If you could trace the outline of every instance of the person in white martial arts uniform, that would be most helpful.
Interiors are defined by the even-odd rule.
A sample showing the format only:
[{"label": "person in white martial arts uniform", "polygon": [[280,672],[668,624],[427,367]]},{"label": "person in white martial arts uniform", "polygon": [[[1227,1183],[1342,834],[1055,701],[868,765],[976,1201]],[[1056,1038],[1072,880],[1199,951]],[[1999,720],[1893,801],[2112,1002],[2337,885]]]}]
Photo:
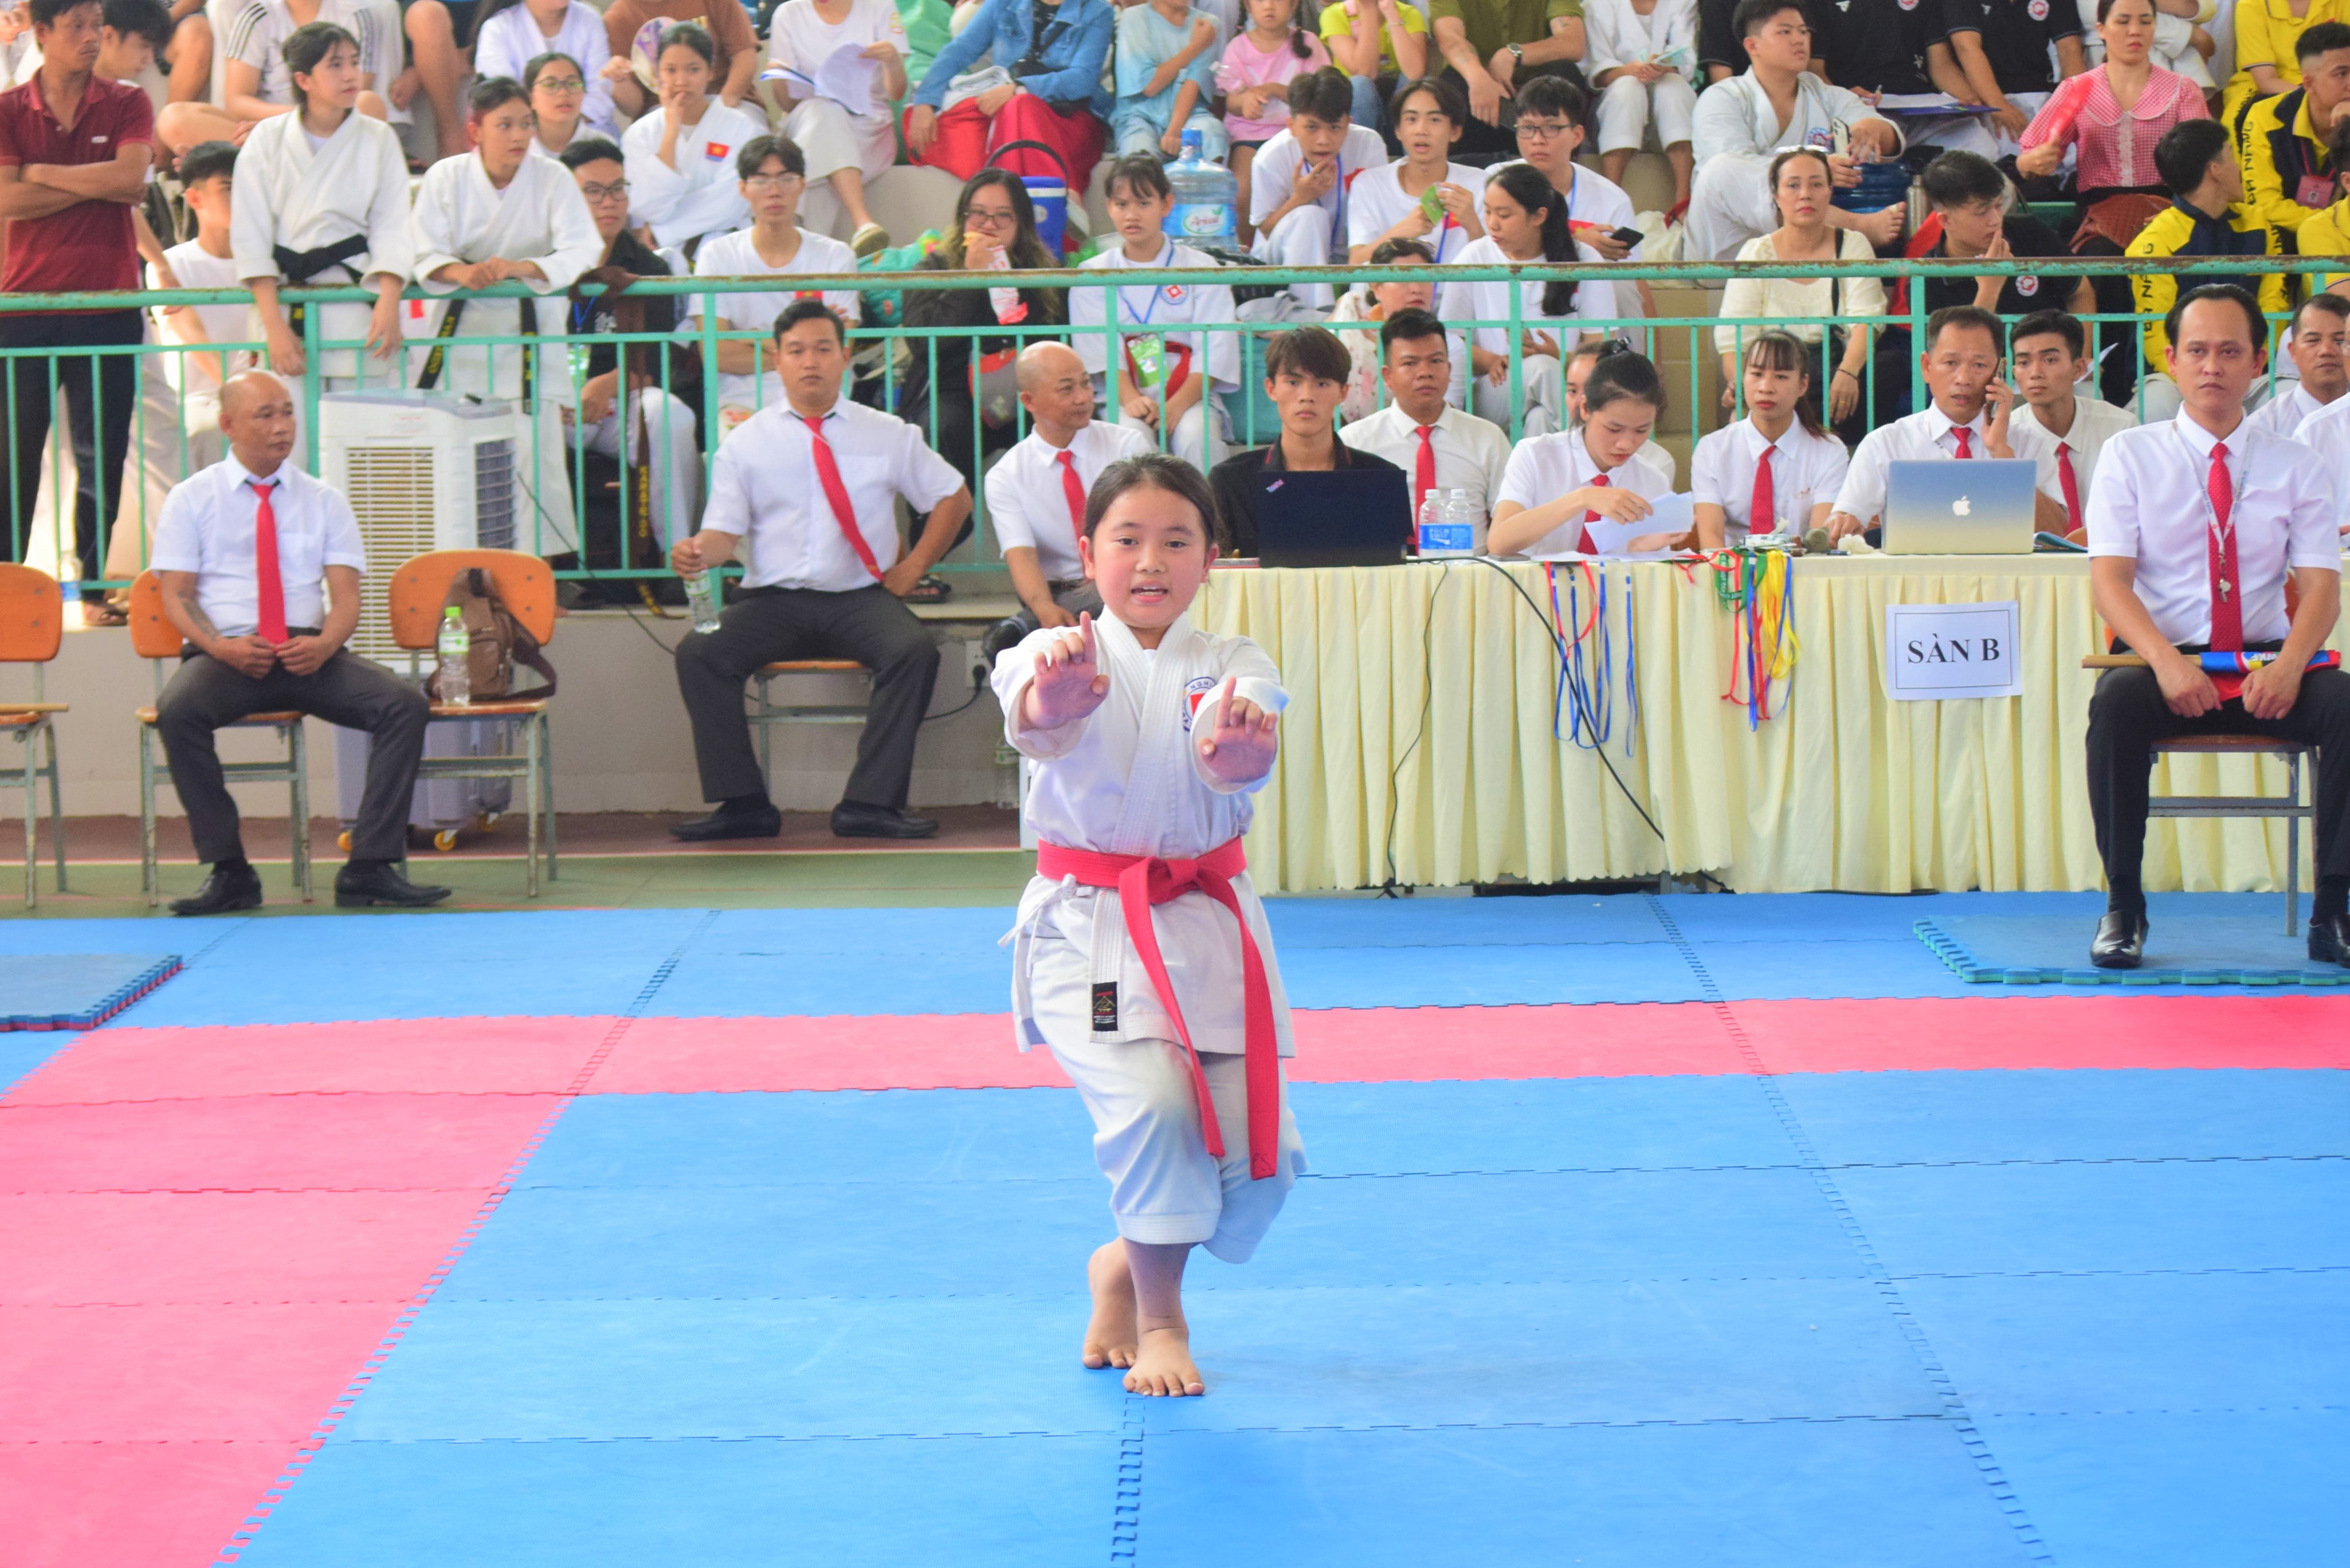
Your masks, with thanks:
[{"label": "person in white martial arts uniform", "polygon": [[[849,244],[859,255],[888,248],[892,237],[873,217],[866,202],[865,184],[885,173],[896,161],[898,138],[892,103],[907,96],[907,40],[900,15],[889,0],[788,0],[773,14],[767,80],[784,114],[782,130],[806,154],[809,184],[829,192],[854,226]],[[845,51],[861,64],[844,73],[831,63]]]},{"label": "person in white martial arts uniform", "polygon": [[[315,22],[297,30],[285,48],[301,109],[261,121],[247,134],[236,161],[230,233],[239,279],[252,288],[258,337],[268,345],[271,368],[282,376],[317,377],[319,390],[343,390],[365,382],[397,385],[401,341],[400,293],[414,269],[415,247],[406,160],[397,135],[386,124],[356,112],[361,78],[358,42],[339,26]],[[359,304],[280,305],[281,284],[372,286],[379,296],[373,307]],[[323,348],[316,365],[308,364],[304,345],[305,316],[315,307],[325,343],[365,344],[363,348]]]},{"label": "person in white martial arts uniform", "polygon": [[1277,753],[1277,722],[1286,701],[1274,661],[1248,638],[1206,634],[1187,615],[1214,557],[1211,492],[1195,468],[1154,452],[1112,464],[1088,495],[1083,561],[1106,606],[1102,619],[1038,631],[997,658],[993,676],[1008,742],[1035,765],[1023,814],[1039,843],[1037,873],[1024,894],[1014,938],[1014,1010],[1019,1046],[1048,1045],[1090,1112],[1118,1238],[1095,1251],[1087,1269],[1094,1306],[1080,1355],[1085,1366],[1126,1367],[1126,1389],[1151,1397],[1204,1394],[1180,1297],[1184,1263],[1195,1244],[1230,1263],[1251,1258],[1305,1164],[1278,1059],[1293,1051],[1287,1005],[1262,905],[1248,877],[1241,842]]},{"label": "person in white martial arts uniform", "polygon": [[1587,44],[1583,66],[1598,98],[1596,106],[1601,168],[1608,181],[1620,184],[1652,121],[1675,177],[1677,210],[1690,201],[1692,173],[1698,17],[1696,0],[1584,0]]},{"label": "person in white martial arts uniform", "polygon": [[[1217,393],[1234,391],[1239,384],[1239,343],[1233,332],[1169,334],[1170,326],[1236,320],[1236,306],[1227,284],[1201,282],[1149,287],[1073,286],[1068,293],[1074,346],[1121,423],[1150,436],[1205,472],[1222,460],[1231,433]],[[1118,158],[1104,179],[1108,213],[1123,243],[1087,260],[1080,270],[1094,272],[1136,268],[1216,268],[1212,256],[1164,237],[1163,227],[1173,193],[1160,161],[1148,152]],[[1124,327],[1117,367],[1111,370],[1104,327],[1113,316]]]},{"label": "person in white martial arts uniform", "polygon": [[705,238],[734,232],[750,223],[750,213],[736,180],[735,161],[739,149],[768,130],[764,119],[709,95],[716,47],[706,28],[688,21],[662,33],[656,65],[660,104],[630,125],[622,140],[637,221],[650,230],[657,248],[679,247],[691,257]]},{"label": "person in white martial arts uniform", "polygon": [[[1858,184],[1860,175],[1853,155],[1865,150],[1880,160],[1899,154],[1904,143],[1899,130],[1846,88],[1825,82],[1804,69],[1812,54],[1813,36],[1800,0],[1742,0],[1738,12],[1749,70],[1710,86],[1699,99],[1694,126],[1695,176],[1687,223],[1686,260],[1729,261],[1746,242],[1779,226],[1766,169],[1773,152],[1807,145],[1830,153],[1833,180],[1839,188]],[[1851,213],[1837,208],[1830,216],[1835,226],[1859,229],[1875,245],[1889,245],[1900,234],[1904,212],[1899,202],[1873,213]]]},{"label": "person in white martial arts uniform", "polygon": [[1110,462],[1152,450],[1149,437],[1118,423],[1096,420],[1092,381],[1080,358],[1065,344],[1040,340],[1023,349],[1015,364],[1020,402],[1033,421],[1030,432],[1000,458],[983,478],[989,520],[1024,612],[1002,623],[1014,639],[1040,627],[1074,627],[1080,613],[1099,612],[1102,601],[1085,576],[1079,554],[1087,494]]},{"label": "person in white martial arts uniform", "polygon": [[[610,137],[621,133],[606,67],[612,56],[601,14],[580,0],[484,0],[474,23],[473,66],[479,78],[509,78],[535,89],[530,67],[548,54],[560,56],[581,76],[582,96],[572,105],[584,126]],[[548,149],[549,155],[561,152],[561,143]]]},{"label": "person in white martial arts uniform", "polygon": [[1600,358],[1586,387],[1588,417],[1580,428],[1519,441],[1505,470],[1488,537],[1490,555],[1557,556],[1573,551],[1593,556],[1662,547],[1662,536],[1633,535],[1610,552],[1587,525],[1601,523],[1635,525],[1652,515],[1654,499],[1672,493],[1672,480],[1638,457],[1665,406],[1662,382],[1652,362],[1638,354],[1618,353]]},{"label": "person in white martial arts uniform", "polygon": [[437,339],[479,336],[560,336],[567,330],[564,290],[603,256],[605,242],[570,171],[530,151],[533,122],[525,89],[510,78],[477,82],[470,96],[468,130],[476,145],[473,153],[441,161],[426,172],[415,200],[420,286],[432,296],[517,281],[546,298],[442,300],[427,306],[421,336],[434,340],[411,345],[415,386],[516,402],[528,424],[525,441],[536,448],[532,515],[518,521],[516,542],[540,540],[533,553],[580,548],[567,478],[565,423],[558,409],[575,400],[563,345],[446,345]]},{"label": "person in white martial arts uniform", "polygon": [[1824,527],[1849,462],[1843,444],[1824,429],[1812,401],[1808,348],[1784,330],[1768,330],[1749,338],[1742,362],[1741,383],[1747,412],[1742,419],[1702,437],[1692,454],[1693,547],[1711,551],[1765,538],[1798,540],[1812,527]]},{"label": "person in white martial arts uniform", "polygon": [[[1250,223],[1255,231],[1250,254],[1277,266],[1340,265],[1348,259],[1349,188],[1358,176],[1388,163],[1384,144],[1376,130],[1356,124],[1352,117],[1353,91],[1348,78],[1332,67],[1299,78],[1289,85],[1289,124],[1258,149],[1252,168]],[[1326,310],[1335,303],[1334,288],[1326,283],[1294,283],[1287,291],[1308,308]]]}]

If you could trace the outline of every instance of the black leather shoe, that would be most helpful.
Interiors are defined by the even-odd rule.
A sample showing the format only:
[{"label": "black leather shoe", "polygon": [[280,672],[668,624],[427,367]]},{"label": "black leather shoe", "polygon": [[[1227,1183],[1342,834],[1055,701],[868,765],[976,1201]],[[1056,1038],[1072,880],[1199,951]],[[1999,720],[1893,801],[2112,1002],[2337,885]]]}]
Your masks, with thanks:
[{"label": "black leather shoe", "polygon": [[421,908],[440,902],[450,896],[450,888],[410,883],[396,866],[385,865],[360,869],[348,865],[338,873],[335,883],[336,905],[339,908],[360,908],[380,905],[406,908]]},{"label": "black leather shoe", "polygon": [[671,825],[669,830],[674,838],[689,842],[698,842],[779,836],[783,824],[779,809],[770,805],[747,811],[722,809],[703,817]]},{"label": "black leather shoe", "polygon": [[1017,646],[1035,628],[1034,624],[1022,617],[1014,616],[998,621],[989,628],[982,639],[981,648],[983,656],[992,669],[1001,653]]},{"label": "black leather shoe", "polygon": [[195,895],[171,903],[172,913],[180,916],[200,916],[240,911],[259,908],[263,902],[262,886],[257,874],[248,866],[237,870],[213,869]]},{"label": "black leather shoe", "polygon": [[936,835],[941,826],[937,820],[913,815],[902,811],[859,803],[844,801],[835,806],[830,817],[830,830],[835,836],[908,839],[928,838]]},{"label": "black leather shoe", "polygon": [[2134,969],[2140,966],[2148,927],[2145,915],[2109,910],[2101,919],[2091,950],[2092,964],[2101,969]]},{"label": "black leather shoe", "polygon": [[2350,915],[2313,917],[2307,938],[2307,953],[2313,961],[2350,967]]}]

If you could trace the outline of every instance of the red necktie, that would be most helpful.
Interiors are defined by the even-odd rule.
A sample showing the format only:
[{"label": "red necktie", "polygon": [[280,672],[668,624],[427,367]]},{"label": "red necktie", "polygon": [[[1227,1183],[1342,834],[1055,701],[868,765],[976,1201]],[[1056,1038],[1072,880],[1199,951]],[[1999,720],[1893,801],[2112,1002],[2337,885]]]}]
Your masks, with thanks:
[{"label": "red necktie", "polygon": [[1412,499],[1412,517],[1417,521],[1424,496],[1436,484],[1436,466],[1432,445],[1433,425],[1416,426],[1419,444],[1415,461]]},{"label": "red necktie", "polygon": [[868,574],[878,582],[884,575],[872,550],[856,523],[854,512],[833,451],[821,431],[822,417],[801,416],[810,433],[815,462],[819,480],[840,531]]},{"label": "red necktie", "polygon": [[283,645],[287,639],[283,576],[280,562],[276,525],[271,496],[277,481],[247,480],[256,493],[255,543],[258,636],[273,645]]},{"label": "red necktie", "polygon": [[[1600,552],[1588,527],[1589,523],[1600,520],[1602,514],[1595,510],[1587,510],[1583,521],[1586,525],[1581,534],[1576,548],[1582,554],[1597,556]],[[1610,482],[1604,472],[1594,477],[1590,482],[1591,487],[1605,488],[1609,486]]]},{"label": "red necktie", "polygon": [[2209,647],[2215,651],[2241,651],[2243,646],[2241,592],[2234,556],[2235,535],[2231,522],[2232,487],[2224,462],[2229,451],[2223,443],[2214,443],[2207,484],[2215,525],[2207,532],[2207,556],[2212,587]]},{"label": "red necktie", "polygon": [[2057,451],[2057,463],[2062,490],[2071,530],[2078,530],[2084,527],[2077,480],[2070,458],[2069,443],[2060,442]]},{"label": "red necktie", "polygon": [[1970,446],[1970,431],[1967,427],[1952,427],[1952,432],[1957,443],[1956,459],[1960,460],[1971,459],[1973,455]]},{"label": "red necktie", "polygon": [[1774,443],[1766,447],[1759,459],[1750,507],[1749,535],[1766,535],[1775,531],[1776,524],[1774,483],[1772,461],[1776,449]]},{"label": "red necktie", "polygon": [[1069,451],[1064,450],[1057,454],[1056,462],[1061,470],[1062,483],[1074,534],[1082,540],[1087,492],[1076,472],[1073,455]]}]

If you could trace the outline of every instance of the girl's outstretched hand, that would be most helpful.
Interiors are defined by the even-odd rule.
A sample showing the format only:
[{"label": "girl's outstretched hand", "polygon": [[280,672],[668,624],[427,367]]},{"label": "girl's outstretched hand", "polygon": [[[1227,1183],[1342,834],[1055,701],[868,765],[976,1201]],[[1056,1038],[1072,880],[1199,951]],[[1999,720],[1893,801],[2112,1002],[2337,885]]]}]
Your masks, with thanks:
[{"label": "girl's outstretched hand", "polygon": [[1263,710],[1257,703],[1235,698],[1236,677],[1226,680],[1215,706],[1213,722],[1199,737],[1199,753],[1209,774],[1229,784],[1245,784],[1263,777],[1270,771],[1278,752],[1278,711]]},{"label": "girl's outstretched hand", "polygon": [[1022,702],[1023,729],[1052,730],[1086,717],[1100,706],[1110,688],[1109,678],[1099,661],[1094,625],[1089,614],[1080,616],[1076,631],[1064,631],[1046,641],[1035,655],[1035,672]]}]

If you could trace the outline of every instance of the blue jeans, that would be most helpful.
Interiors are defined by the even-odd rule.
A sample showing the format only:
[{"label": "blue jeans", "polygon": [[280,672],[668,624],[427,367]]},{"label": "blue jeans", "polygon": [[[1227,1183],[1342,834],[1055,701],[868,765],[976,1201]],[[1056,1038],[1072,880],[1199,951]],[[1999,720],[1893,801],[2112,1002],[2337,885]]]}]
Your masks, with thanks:
[{"label": "blue jeans", "polygon": [[1352,119],[1354,124],[1377,131],[1382,126],[1383,106],[1379,81],[1377,78],[1355,76],[1349,78],[1353,95]]}]

